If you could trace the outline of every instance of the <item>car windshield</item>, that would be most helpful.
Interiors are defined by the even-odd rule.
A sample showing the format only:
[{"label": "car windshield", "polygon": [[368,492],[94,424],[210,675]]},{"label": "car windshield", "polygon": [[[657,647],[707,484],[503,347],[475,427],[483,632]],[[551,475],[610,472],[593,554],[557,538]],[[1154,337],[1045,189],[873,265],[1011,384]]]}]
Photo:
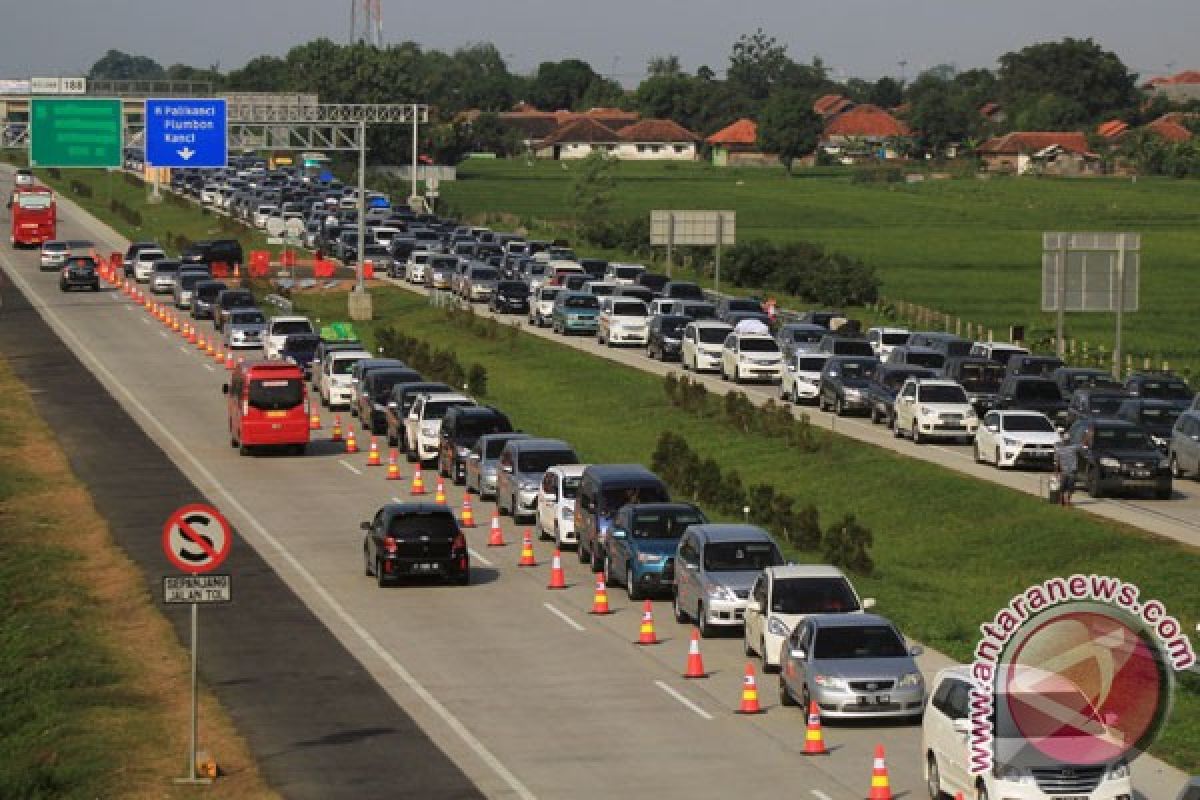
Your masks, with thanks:
[{"label": "car windshield", "polygon": [[533,450],[519,453],[517,471],[523,473],[542,473],[552,466],[560,464],[577,463],[578,459],[572,450]]},{"label": "car windshield", "polygon": [[902,345],[906,343],[910,334],[906,332],[886,332],[881,334],[881,343],[885,345]]},{"label": "car windshield", "polygon": [[1023,414],[1003,416],[1003,429],[1012,432],[1040,432],[1053,433],[1055,429],[1052,423],[1044,415]]},{"label": "car windshield", "polygon": [[705,519],[698,511],[688,510],[673,510],[669,511],[638,512],[633,518],[631,535],[635,538],[642,539],[678,539],[689,525],[705,523]]},{"label": "car windshield", "polygon": [[881,384],[886,387],[894,391],[898,391],[912,374],[902,371],[896,372],[889,372],[884,375]]},{"label": "car windshield", "polygon": [[938,385],[920,386],[920,401],[932,403],[951,403],[964,404],[968,402],[965,392],[960,386]]},{"label": "car windshield", "polygon": [[616,278],[631,280],[636,279],[644,270],[639,267],[623,267],[615,267],[613,271]]},{"label": "car windshield", "polygon": [[681,299],[687,299],[704,300],[703,292],[700,287],[694,284],[673,284],[670,288],[668,293],[670,297]]},{"label": "car windshield", "polygon": [[309,333],[312,331],[312,326],[307,320],[292,320],[290,321],[276,321],[272,323],[272,331],[274,335],[283,335]]},{"label": "car windshield", "polygon": [[207,276],[203,274],[193,273],[184,273],[180,276],[179,281],[180,287],[185,290],[194,288],[196,283],[207,278]]},{"label": "car windshield", "polygon": [[577,497],[582,481],[582,476],[564,476],[562,480],[562,494],[564,498],[572,499]]},{"label": "car windshield", "polygon": [[1169,427],[1173,427],[1181,413],[1179,410],[1171,408],[1142,408],[1139,414],[1139,418],[1142,424],[1156,428]]},{"label": "car windshield", "polygon": [[728,335],[728,329],[724,328],[715,328],[703,327],[697,329],[699,339],[702,343],[711,344],[721,344]]},{"label": "car windshield", "polygon": [[1005,368],[998,364],[967,363],[959,365],[957,377],[958,382],[965,388],[971,391],[984,392],[997,392],[1003,380],[1005,373]]},{"label": "car windshield", "polygon": [[1069,389],[1090,388],[1121,388],[1121,384],[1106,374],[1083,373],[1071,375],[1067,381]]},{"label": "car windshield", "polygon": [[754,300],[738,298],[731,298],[726,303],[727,312],[761,312],[762,308],[761,304]]},{"label": "car windshield", "polygon": [[787,614],[804,614],[850,612],[859,610],[859,603],[847,580],[840,577],[804,577],[776,579],[773,584],[770,611]]},{"label": "car windshield", "polygon": [[408,372],[399,372],[395,373],[384,373],[371,375],[371,396],[376,402],[380,402],[391,394],[391,390],[396,384],[408,381],[412,379],[414,373]]},{"label": "car windshield", "polygon": [[875,365],[873,362],[861,361],[847,361],[838,363],[842,377],[846,380],[863,379],[873,370]]},{"label": "car windshield", "polygon": [[68,258],[66,262],[67,266],[73,269],[90,269],[96,266],[95,260],[90,257],[82,256]]},{"label": "car windshield", "polygon": [[1192,396],[1186,384],[1181,381],[1147,381],[1142,384],[1140,394],[1145,397],[1161,399],[1172,399],[1181,398],[1188,399]]},{"label": "car windshield", "polygon": [[366,356],[359,356],[354,358],[334,359],[331,368],[332,373],[336,375],[350,375],[356,363]]},{"label": "car windshield", "polygon": [[468,441],[473,441],[482,435],[507,432],[512,429],[505,417],[497,414],[488,414],[486,415],[474,415],[461,418],[456,428],[456,439],[461,442]]},{"label": "car windshield", "polygon": [[1115,414],[1124,400],[1127,399],[1122,395],[1094,395],[1089,398],[1089,405],[1092,412],[1096,414],[1109,415]]},{"label": "car windshield", "polygon": [[917,366],[939,369],[944,365],[945,358],[942,354],[933,352],[910,352],[906,356],[907,363]]},{"label": "car windshield", "polygon": [[661,331],[664,336],[678,339],[681,335],[682,331],[686,324],[686,320],[680,319],[664,319],[661,324]]},{"label": "car windshield", "polygon": [[708,572],[735,571],[757,571],[769,566],[778,566],[783,562],[774,543],[762,541],[710,542],[704,549],[704,570]]},{"label": "car windshield", "polygon": [[503,281],[498,286],[499,293],[512,296],[528,296],[528,288],[524,283],[517,281]]},{"label": "car windshield", "polygon": [[265,318],[261,312],[257,311],[246,311],[242,312],[236,312],[231,315],[230,322],[234,325],[242,325],[265,324]]},{"label": "car windshield", "polygon": [[825,334],[821,331],[807,330],[792,330],[792,341],[796,343],[812,343],[819,342]]},{"label": "car windshield", "polygon": [[1062,362],[1055,359],[1039,359],[1034,358],[1021,360],[1019,368],[1018,374],[1025,375],[1050,376],[1054,370],[1063,366]]},{"label": "car windshield", "polygon": [[1056,384],[1048,380],[1035,380],[1033,381],[1022,381],[1017,384],[1015,393],[1016,397],[1025,400],[1039,400],[1057,401],[1062,399]]},{"label": "car windshield", "polygon": [[1155,448],[1145,431],[1133,428],[1109,428],[1099,427],[1095,429],[1093,447],[1098,450],[1111,449],[1140,450],[1149,450]]},{"label": "car windshield", "polygon": [[605,490],[600,497],[601,511],[612,512],[626,504],[641,503],[668,502],[669,498],[666,493],[659,485],[645,485],[641,486],[616,488]]},{"label": "car windshield", "polygon": [[249,384],[248,402],[251,407],[261,410],[281,410],[293,408],[301,404],[304,396],[303,382],[298,379],[274,379],[270,380],[251,380]]},{"label": "car windshield", "polygon": [[472,403],[460,400],[443,400],[439,401],[427,401],[425,404],[422,419],[426,421],[443,419],[447,411],[453,407],[468,405],[472,405]]},{"label": "car windshield", "polygon": [[643,317],[647,315],[648,311],[644,304],[640,302],[632,303],[626,302],[624,303],[614,303],[612,314],[616,316],[630,316]]},{"label": "car windshield", "polygon": [[498,271],[494,269],[489,268],[487,269],[475,269],[470,272],[469,278],[474,281],[494,281],[498,279],[499,275]]},{"label": "car windshield", "polygon": [[740,348],[742,352],[771,353],[779,353],[779,346],[773,338],[743,338],[740,342]]},{"label": "car windshield", "polygon": [[318,336],[314,334],[292,334],[287,337],[283,345],[283,350],[290,353],[312,353],[316,350],[320,340]]},{"label": "car windshield", "polygon": [[819,373],[823,368],[828,359],[821,357],[802,357],[797,360],[797,368],[799,372]]},{"label": "car windshield", "polygon": [[176,272],[179,266],[178,262],[156,262],[153,266],[153,271],[158,274],[167,274]]},{"label": "car windshield", "polygon": [[60,253],[65,252],[69,249],[65,242],[55,241],[50,242],[46,242],[42,247],[42,251],[46,253]]},{"label": "car windshield", "polygon": [[584,295],[571,296],[564,300],[564,306],[568,308],[583,309],[594,309],[598,308],[599,302],[597,297],[593,295],[584,296]]},{"label": "car windshield", "polygon": [[388,525],[387,535],[402,539],[407,539],[420,535],[425,535],[437,540],[453,539],[460,532],[451,513],[440,512],[402,514],[392,518]]},{"label": "car windshield", "polygon": [[856,625],[852,626],[822,627],[818,629],[813,647],[813,658],[825,660],[879,658],[895,658],[907,656],[907,651],[899,635],[888,625]]}]

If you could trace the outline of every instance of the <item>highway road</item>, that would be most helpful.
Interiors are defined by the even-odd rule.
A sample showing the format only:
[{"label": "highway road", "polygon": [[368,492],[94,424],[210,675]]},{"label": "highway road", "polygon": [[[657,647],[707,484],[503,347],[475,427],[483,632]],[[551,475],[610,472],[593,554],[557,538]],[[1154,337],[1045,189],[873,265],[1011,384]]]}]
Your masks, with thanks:
[{"label": "highway road", "polygon": [[[380,591],[362,572],[360,522],[392,498],[405,498],[412,467],[402,461],[403,483],[384,481],[384,468],[367,468],[365,452],[350,457],[335,443],[319,440],[304,458],[242,458],[229,447],[221,386],[225,372],[116,291],[60,294],[54,273],[38,273],[36,252],[0,250],[3,269],[59,335],[180,469],[232,519],[242,539],[260,554],[389,693],[488,796],[524,798],[646,796],[689,798],[729,795],[762,797],[779,793],[829,800],[863,798],[870,784],[872,751],[884,744],[894,793],[924,795],[917,726],[825,726],[832,756],[804,759],[804,714],[778,705],[775,676],[759,676],[759,691],[767,714],[751,717],[736,716],[744,665],[740,636],[703,642],[710,679],[683,681],[689,628],[674,624],[668,600],[653,605],[662,645],[636,648],[640,609],[628,604],[621,590],[609,591],[615,614],[591,617],[592,578],[570,554],[565,560],[568,590],[547,591],[550,545],[536,542],[538,569],[517,569],[519,531],[505,520],[506,548],[485,548],[491,504],[475,504],[480,526],[467,534],[474,553],[474,584],[466,588],[407,586]],[[126,242],[64,200],[60,206],[60,236],[96,240],[103,252],[125,249]],[[1183,776],[1144,757],[1135,764],[1135,781],[1146,798],[1172,798]],[[841,419],[837,426],[895,447],[890,435]],[[922,448],[920,456],[962,459],[956,448]],[[638,352],[607,353],[643,368],[650,364]],[[928,674],[947,661],[930,652],[920,662]],[[449,502],[459,505],[462,492],[449,486]],[[1192,509],[1191,497],[1170,504]]]}]

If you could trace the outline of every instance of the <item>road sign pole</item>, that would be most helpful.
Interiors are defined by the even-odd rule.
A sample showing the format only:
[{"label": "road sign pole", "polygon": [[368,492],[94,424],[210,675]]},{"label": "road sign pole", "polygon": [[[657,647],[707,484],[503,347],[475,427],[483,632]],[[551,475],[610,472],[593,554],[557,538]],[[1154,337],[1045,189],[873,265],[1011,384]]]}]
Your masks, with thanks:
[{"label": "road sign pole", "polygon": [[359,121],[359,139],[360,143],[358,173],[358,215],[357,259],[356,272],[357,276],[356,291],[364,292],[364,276],[363,267],[365,259],[365,179],[366,121]]},{"label": "road sign pole", "polygon": [[411,200],[417,198],[417,170],[419,157],[418,126],[418,105],[411,106],[412,118],[412,173],[410,177],[411,182],[410,189],[410,207],[411,205]]},{"label": "road sign pole", "polygon": [[1117,289],[1115,330],[1112,373],[1115,379],[1119,380],[1121,376],[1122,338],[1122,326],[1124,306],[1126,238],[1124,234],[1119,234],[1116,264],[1116,271]]},{"label": "road sign pole", "polygon": [[667,275],[669,279],[672,275],[673,259],[674,229],[674,213],[668,213],[667,222]]},{"label": "road sign pole", "polygon": [[1057,354],[1060,359],[1065,359],[1065,316],[1068,243],[1069,237],[1064,233],[1060,240],[1060,246],[1058,254],[1056,287],[1057,301]]},{"label": "road sign pole", "polygon": [[188,764],[185,777],[175,779],[176,784],[207,785],[213,783],[210,778],[198,776],[196,773],[198,728],[197,679],[198,644],[198,604],[191,603],[191,666],[190,743],[188,755]]},{"label": "road sign pole", "polygon": [[723,231],[723,214],[718,210],[716,218],[716,240],[715,263],[714,286],[714,292],[719,293],[720,270],[721,262]]}]

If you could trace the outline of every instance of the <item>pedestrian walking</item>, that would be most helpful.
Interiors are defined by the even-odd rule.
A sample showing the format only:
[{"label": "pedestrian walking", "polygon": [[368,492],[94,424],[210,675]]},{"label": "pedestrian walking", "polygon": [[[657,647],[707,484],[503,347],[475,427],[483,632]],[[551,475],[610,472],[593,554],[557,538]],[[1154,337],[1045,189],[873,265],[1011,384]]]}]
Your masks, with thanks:
[{"label": "pedestrian walking", "polygon": [[1065,507],[1070,507],[1072,503],[1072,496],[1074,489],[1078,458],[1076,448],[1065,434],[1055,448],[1055,470],[1059,488],[1059,503]]}]

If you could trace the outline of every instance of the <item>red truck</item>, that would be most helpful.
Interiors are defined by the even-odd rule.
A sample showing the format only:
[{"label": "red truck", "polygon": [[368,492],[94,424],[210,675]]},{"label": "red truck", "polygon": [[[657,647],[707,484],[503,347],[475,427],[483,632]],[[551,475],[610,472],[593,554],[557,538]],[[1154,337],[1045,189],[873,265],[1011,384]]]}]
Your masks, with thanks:
[{"label": "red truck", "polygon": [[10,242],[14,247],[35,247],[56,238],[57,215],[55,198],[52,190],[46,186],[16,186],[8,203],[11,219]]}]

